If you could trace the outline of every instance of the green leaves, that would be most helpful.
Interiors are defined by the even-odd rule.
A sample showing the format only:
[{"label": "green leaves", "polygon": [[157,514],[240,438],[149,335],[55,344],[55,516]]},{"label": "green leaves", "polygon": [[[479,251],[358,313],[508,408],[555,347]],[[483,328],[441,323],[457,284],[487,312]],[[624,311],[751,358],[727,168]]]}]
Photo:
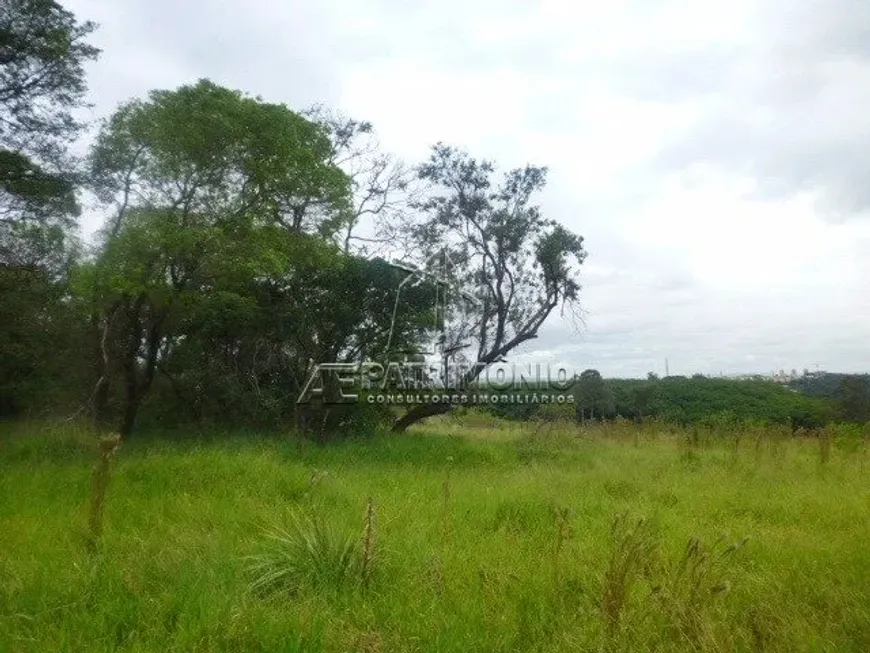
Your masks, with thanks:
[{"label": "green leaves", "polygon": [[202,79],[194,85],[183,86],[173,91],[153,91],[147,101],[133,101],[124,105],[103,125],[89,159],[95,188],[106,202],[114,199],[123,207],[136,206],[205,214],[215,223],[277,225],[295,232],[317,232],[321,225],[348,208],[350,191],[348,176],[331,162],[332,148],[326,129],[281,105],[265,103]]},{"label": "green leaves", "polygon": [[583,246],[583,237],[570,232],[558,224],[552,223],[549,229],[541,234],[535,245],[536,262],[540,267],[544,284],[549,294],[564,301],[572,301],[576,299],[580,288],[578,281],[574,277],[572,263],[582,263],[586,256]]},{"label": "green leaves", "polygon": [[11,205],[17,205],[21,216],[27,218],[38,218],[44,215],[68,215],[77,216],[80,210],[76,202],[73,183],[66,177],[48,172],[26,156],[18,152],[0,149],[0,205],[7,209],[0,214],[0,220],[8,218]]},{"label": "green leaves", "polygon": [[40,159],[53,159],[63,152],[65,142],[71,140],[82,126],[72,115],[73,110],[83,105],[86,88],[84,64],[97,58],[100,51],[84,41],[97,27],[91,22],[79,23],[71,13],[52,0],[5,0],[0,9],[0,122],[5,126],[0,135],[0,145],[37,155]]},{"label": "green leaves", "polygon": [[575,397],[575,406],[578,417],[585,418],[606,417],[611,415],[615,412],[613,392],[604,380],[598,370],[588,368],[581,373],[574,387]]},{"label": "green leaves", "polygon": [[529,165],[509,171],[498,182],[492,162],[473,158],[464,152],[440,143],[433,147],[429,160],[418,168],[419,177],[432,185],[430,196],[418,204],[425,217],[410,229],[414,244],[426,257],[443,250],[461,271],[454,281],[481,295],[483,307],[462,318],[474,327],[467,334],[478,342],[478,360],[490,362],[506,354],[524,341],[533,338],[554,307],[563,302],[573,304],[578,298],[577,266],[586,258],[582,237],[571,233],[553,220],[545,220],[532,202],[534,195],[544,189],[548,168]]},{"label": "green leaves", "polygon": [[349,178],[332,163],[332,145],[324,128],[281,105],[265,103],[202,79],[196,84],[152,92],[147,100],[128,102],[104,123],[89,157],[93,188],[105,203],[114,202],[118,210],[109,226],[93,279],[94,306],[107,317],[120,309],[124,319],[112,321],[115,336],[109,358],[122,358],[127,392],[124,429],[132,428],[134,417],[158,370],[170,379],[176,397],[213,390],[211,399],[225,408],[229,397],[234,403],[247,404],[245,392],[253,391],[258,405],[276,406],[276,393],[264,392],[264,386],[291,385],[285,368],[299,364],[305,341],[323,341],[323,323],[296,320],[311,328],[305,330],[275,324],[271,312],[286,298],[288,289],[299,289],[298,306],[311,309],[311,283],[299,270],[329,269],[335,249],[309,234],[327,234],[349,205]]},{"label": "green leaves", "polygon": [[78,215],[73,167],[67,156],[66,146],[79,132],[83,125],[73,118],[73,110],[83,106],[85,90],[84,63],[95,58],[99,51],[83,41],[95,29],[92,23],[79,24],[72,14],[51,0],[7,0],[0,4],[0,265],[25,266],[44,266],[59,275],[68,263],[71,245],[64,237]]}]

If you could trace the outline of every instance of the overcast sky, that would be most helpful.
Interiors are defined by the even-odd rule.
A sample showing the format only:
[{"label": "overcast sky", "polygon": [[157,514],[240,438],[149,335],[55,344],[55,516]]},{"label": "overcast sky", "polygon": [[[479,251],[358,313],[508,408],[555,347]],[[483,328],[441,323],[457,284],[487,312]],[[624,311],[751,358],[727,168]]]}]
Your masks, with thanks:
[{"label": "overcast sky", "polygon": [[[77,17],[101,24],[92,41],[105,52],[88,70],[94,119],[107,115],[121,102],[156,88],[172,88],[204,78],[300,109],[319,102],[373,123],[385,148],[411,163],[423,159],[432,143],[443,140],[507,168],[536,163],[550,167],[549,186],[540,200],[545,213],[585,236],[589,256],[583,268],[586,327],[577,334],[554,316],[523,357],[599,369],[605,376],[643,376],[651,370],[662,374],[667,357],[671,374],[767,372],[782,368],[870,371],[870,4],[867,0],[589,1],[450,0],[428,1],[274,0],[65,0]],[[100,223],[89,213],[83,228],[92,232]]]}]

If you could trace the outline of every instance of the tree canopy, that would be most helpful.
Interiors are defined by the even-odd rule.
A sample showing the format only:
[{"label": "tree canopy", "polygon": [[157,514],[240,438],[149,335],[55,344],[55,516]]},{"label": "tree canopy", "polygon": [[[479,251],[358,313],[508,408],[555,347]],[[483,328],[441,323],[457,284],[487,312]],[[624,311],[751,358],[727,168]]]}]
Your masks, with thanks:
[{"label": "tree canopy", "polygon": [[[535,194],[545,187],[547,168],[529,165],[506,172],[498,180],[493,162],[474,159],[464,151],[439,143],[433,147],[429,160],[417,168],[419,177],[431,185],[431,192],[416,205],[421,218],[408,226],[410,240],[421,257],[428,258],[441,251],[453,263],[449,272],[453,284],[478,300],[474,303],[455,301],[449,309],[452,329],[445,344],[449,350],[470,345],[470,362],[474,363],[463,382],[473,381],[490,365],[500,360],[537,335],[538,331],[555,308],[575,310],[579,307],[579,268],[586,256],[582,237],[571,233],[554,220],[544,218],[538,206],[532,203]],[[444,403],[413,408],[395,424],[398,431],[420,419],[449,409]]]},{"label": "tree canopy", "polygon": [[75,190],[79,180],[68,154],[68,144],[79,135],[84,125],[75,115],[76,110],[84,106],[87,88],[84,65],[98,56],[99,50],[85,41],[95,28],[92,22],[79,23],[71,13],[51,0],[8,0],[0,5],[0,260],[8,264],[36,264],[40,261],[26,255],[40,248],[33,243],[46,238],[35,226],[43,226],[52,231],[56,239],[78,214]]}]

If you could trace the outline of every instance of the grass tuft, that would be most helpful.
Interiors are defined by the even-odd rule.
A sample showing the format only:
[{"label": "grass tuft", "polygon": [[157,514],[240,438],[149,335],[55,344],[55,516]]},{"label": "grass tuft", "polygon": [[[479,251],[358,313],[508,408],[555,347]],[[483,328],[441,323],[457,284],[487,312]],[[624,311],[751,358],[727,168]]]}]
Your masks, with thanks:
[{"label": "grass tuft", "polygon": [[251,592],[269,594],[278,593],[295,594],[304,588],[325,589],[341,589],[359,578],[361,563],[359,542],[353,535],[340,532],[320,518],[292,513],[287,526],[273,526],[264,532],[266,544],[264,552],[249,557],[249,572],[255,577],[250,586]]},{"label": "grass tuft", "polygon": [[622,618],[631,597],[632,589],[649,572],[656,548],[656,543],[650,522],[643,518],[631,520],[626,513],[620,513],[614,519],[611,526],[611,534],[612,540],[611,555],[604,573],[602,588],[601,609],[608,638],[613,638],[618,634]]}]

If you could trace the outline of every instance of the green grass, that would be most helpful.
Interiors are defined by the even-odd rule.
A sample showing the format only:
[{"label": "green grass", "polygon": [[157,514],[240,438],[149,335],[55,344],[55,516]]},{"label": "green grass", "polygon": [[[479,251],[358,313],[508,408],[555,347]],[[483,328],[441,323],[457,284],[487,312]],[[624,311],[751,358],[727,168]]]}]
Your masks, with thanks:
[{"label": "green grass", "polygon": [[[0,651],[648,651],[869,651],[870,647],[870,457],[864,442],[835,438],[825,462],[819,441],[772,432],[701,434],[620,425],[579,430],[574,426],[505,424],[471,419],[434,423],[426,431],[316,446],[288,438],[227,434],[169,439],[143,438],[124,443],[117,455],[107,493],[102,540],[96,554],[87,548],[91,475],[98,458],[96,438],[76,426],[5,425],[0,432]],[[373,536],[365,547],[363,538],[369,496],[374,500]],[[361,561],[347,559],[369,548],[369,578],[357,578]],[[265,559],[267,572],[293,582],[262,583]]]}]

